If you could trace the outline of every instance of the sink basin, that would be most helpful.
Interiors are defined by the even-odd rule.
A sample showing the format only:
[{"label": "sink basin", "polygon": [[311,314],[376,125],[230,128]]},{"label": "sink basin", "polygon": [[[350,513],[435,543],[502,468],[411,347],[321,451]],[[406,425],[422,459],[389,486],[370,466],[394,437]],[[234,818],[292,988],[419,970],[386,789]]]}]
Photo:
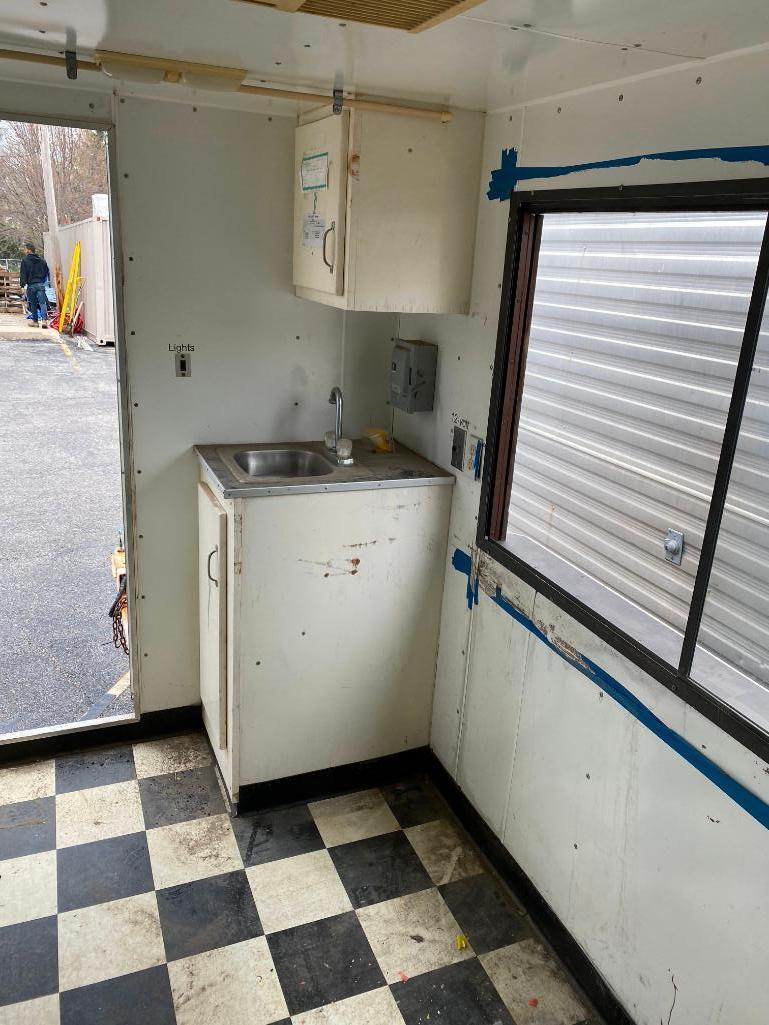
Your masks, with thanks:
[{"label": "sink basin", "polygon": [[247,476],[255,478],[266,477],[288,478],[295,477],[312,477],[330,474],[332,467],[329,462],[316,452],[302,449],[258,449],[237,451],[233,457],[236,464]]}]

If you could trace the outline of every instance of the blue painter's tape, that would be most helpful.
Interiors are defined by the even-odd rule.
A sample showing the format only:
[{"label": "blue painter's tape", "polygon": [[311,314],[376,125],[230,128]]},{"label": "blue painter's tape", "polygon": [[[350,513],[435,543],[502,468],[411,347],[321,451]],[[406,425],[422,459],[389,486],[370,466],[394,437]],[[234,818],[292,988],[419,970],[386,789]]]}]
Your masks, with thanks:
[{"label": "blue painter's tape", "polygon": [[470,577],[472,570],[472,560],[470,554],[461,549],[457,548],[454,552],[452,558],[452,566],[458,571]]},{"label": "blue painter's tape", "polygon": [[[769,805],[731,777],[700,750],[664,723],[630,691],[589,658],[576,652],[572,655],[553,643],[534,621],[519,610],[498,589],[491,600],[502,610],[536,637],[561,658],[604,691],[663,742],[708,779],[764,827],[769,828]],[[451,564],[462,572],[467,572],[463,567],[472,565],[470,556],[460,549],[456,549]],[[475,591],[477,604],[478,580],[476,576]]]},{"label": "blue painter's tape", "polygon": [[473,471],[474,469],[474,480],[480,480],[482,469],[482,462],[484,447],[484,442],[479,440],[478,440],[476,444]]},{"label": "blue painter's tape", "polygon": [[656,152],[632,156],[567,165],[518,167],[518,153],[514,148],[502,150],[500,167],[492,172],[487,195],[490,200],[506,201],[521,181],[535,179],[548,179],[596,169],[636,166],[644,160],[680,161],[706,159],[714,159],[732,163],[757,163],[769,167],[769,145],[722,147]]},{"label": "blue painter's tape", "polygon": [[476,577],[474,586],[472,580],[472,560],[470,555],[461,549],[457,548],[454,552],[452,558],[452,566],[461,573],[466,575],[468,579],[466,593],[467,604],[469,609],[478,604],[478,578]]}]

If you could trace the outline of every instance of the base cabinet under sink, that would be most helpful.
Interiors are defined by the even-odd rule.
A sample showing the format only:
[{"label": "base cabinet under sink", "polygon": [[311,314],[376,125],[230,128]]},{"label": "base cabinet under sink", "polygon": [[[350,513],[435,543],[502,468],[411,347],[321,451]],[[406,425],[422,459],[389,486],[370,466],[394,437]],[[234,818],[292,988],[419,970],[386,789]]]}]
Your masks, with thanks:
[{"label": "base cabinet under sink", "polygon": [[[204,467],[200,476],[227,517],[222,536],[227,555],[220,569],[226,585],[226,612],[220,625],[220,649],[224,654],[223,730],[205,713],[206,726],[231,798],[237,801],[240,787],[410,750],[428,744],[452,488],[443,486],[403,487],[224,500]],[[207,564],[216,540],[201,504],[200,545],[201,630],[210,629],[211,584]],[[211,639],[200,682],[210,679]]]}]

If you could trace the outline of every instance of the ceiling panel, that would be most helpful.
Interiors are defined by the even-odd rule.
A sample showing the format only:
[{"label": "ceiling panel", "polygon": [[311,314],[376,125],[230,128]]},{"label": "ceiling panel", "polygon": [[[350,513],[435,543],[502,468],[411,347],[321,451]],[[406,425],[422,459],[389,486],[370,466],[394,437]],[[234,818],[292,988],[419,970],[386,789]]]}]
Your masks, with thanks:
[{"label": "ceiling panel", "polygon": [[697,57],[713,56],[769,41],[769,3],[765,0],[733,0],[727,6],[720,0],[487,0],[482,6],[466,13],[463,17],[497,23],[501,26],[530,25],[536,31],[556,33],[560,35],[653,50],[678,56]]},{"label": "ceiling panel", "polygon": [[682,60],[677,54],[707,56],[769,40],[769,3],[765,0],[733,0],[726,19],[722,0],[531,0],[488,0],[454,19],[419,34],[301,14],[291,14],[233,0],[52,0],[44,7],[36,0],[1,0],[0,45],[55,49],[69,45],[87,52],[97,48],[172,57],[247,68],[251,80],[329,88],[335,84],[366,92],[478,109],[493,109],[674,65]]}]

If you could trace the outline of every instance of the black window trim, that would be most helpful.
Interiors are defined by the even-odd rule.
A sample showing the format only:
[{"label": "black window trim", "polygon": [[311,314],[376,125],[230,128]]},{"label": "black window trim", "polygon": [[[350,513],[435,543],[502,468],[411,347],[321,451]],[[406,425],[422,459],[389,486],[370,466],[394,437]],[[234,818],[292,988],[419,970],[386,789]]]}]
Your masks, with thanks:
[{"label": "black window trim", "polygon": [[[746,210],[769,211],[769,178],[746,179],[640,186],[512,192],[507,243],[476,541],[478,548],[505,567],[763,760],[769,761],[769,733],[692,679],[690,674],[747,394],[769,287],[769,217],[763,237],[706,525],[679,665],[670,664],[505,547],[494,535],[493,522],[500,523],[499,487],[509,487],[522,388],[526,345],[542,214],[557,212],[655,212],[699,210]],[[504,400],[512,391],[513,405]]]}]

